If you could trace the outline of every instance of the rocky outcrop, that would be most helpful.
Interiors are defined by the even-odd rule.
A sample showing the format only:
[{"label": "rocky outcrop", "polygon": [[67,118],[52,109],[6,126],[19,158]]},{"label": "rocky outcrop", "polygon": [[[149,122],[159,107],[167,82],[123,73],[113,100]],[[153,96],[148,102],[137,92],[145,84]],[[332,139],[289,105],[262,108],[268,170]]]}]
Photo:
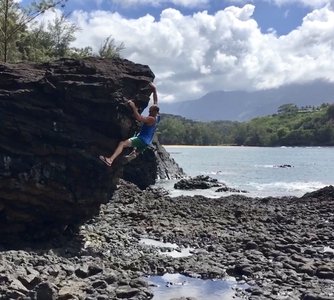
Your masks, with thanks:
[{"label": "rocky outcrop", "polygon": [[[100,203],[106,203],[111,197],[119,177],[123,175],[124,160],[120,156],[111,169],[99,162],[98,155],[111,154],[120,140],[130,137],[138,128],[139,124],[135,122],[131,110],[127,105],[127,99],[133,99],[141,111],[149,104],[150,90],[146,89],[148,82],[153,81],[154,75],[149,67],[121,59],[106,60],[91,58],[82,60],[63,59],[55,62],[43,64],[0,64],[0,235],[3,241],[14,236],[37,238],[65,229],[70,225],[79,223],[95,214],[99,209]],[[158,174],[154,150],[147,150],[144,155],[136,159],[136,164],[141,171],[140,177],[132,176],[131,182],[139,181],[140,187],[144,188],[153,183]]]},{"label": "rocky outcrop", "polygon": [[200,175],[199,175],[195,177],[185,178],[181,179],[181,180],[174,184],[174,188],[177,189],[185,190],[202,189],[207,189],[215,187],[220,187],[221,185],[219,184],[217,179],[212,178],[208,176]]},{"label": "rocky outcrop", "polygon": [[[131,163],[126,165],[123,173],[122,178],[135,184],[142,189],[144,189],[149,185],[155,184],[156,179],[179,179],[185,176],[184,172],[166,150],[159,142],[156,136],[151,146],[142,154],[138,157],[142,157],[142,159],[134,159]],[[145,165],[142,165],[144,161]]]},{"label": "rocky outcrop", "polygon": [[198,175],[198,176],[186,178],[183,178],[174,184],[174,189],[186,190],[205,189],[218,188],[214,191],[217,192],[224,192],[243,193],[247,193],[247,191],[235,189],[235,188],[228,187],[225,183],[219,182],[217,179],[202,175]]},{"label": "rocky outcrop", "polygon": [[323,199],[327,199],[331,197],[334,201],[334,186],[332,185],[331,185],[309,193],[307,193],[301,198],[314,198],[322,200]]}]

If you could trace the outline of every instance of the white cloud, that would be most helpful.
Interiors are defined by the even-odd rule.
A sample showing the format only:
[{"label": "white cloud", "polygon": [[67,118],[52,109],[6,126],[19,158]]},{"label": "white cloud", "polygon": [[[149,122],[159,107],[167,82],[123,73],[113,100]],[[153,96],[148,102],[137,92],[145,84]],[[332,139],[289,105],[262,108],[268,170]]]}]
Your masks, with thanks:
[{"label": "white cloud", "polygon": [[227,2],[231,4],[244,5],[248,3],[255,3],[260,1],[265,2],[269,2],[274,4],[278,6],[281,6],[295,4],[299,4],[307,7],[316,8],[320,8],[325,6],[329,6],[334,7],[334,1],[332,0],[255,0],[227,0]]},{"label": "white cloud", "polygon": [[329,3],[333,1],[331,0],[270,0],[273,1],[275,4],[280,5],[290,5],[294,3],[300,4],[306,6],[313,8],[320,8],[326,5],[331,4]]},{"label": "white cloud", "polygon": [[94,50],[98,49],[104,39],[110,35],[118,42],[124,42],[126,49],[122,52],[122,56],[137,63],[149,65],[156,76],[156,82],[161,101],[178,101],[198,98],[207,92],[215,90],[250,90],[277,87],[288,83],[299,82],[323,78],[334,82],[334,12],[327,7],[315,10],[304,17],[302,25],[286,35],[278,37],[275,31],[263,34],[253,18],[254,6],[249,4],[239,8],[231,6],[212,15],[205,11],[195,13],[191,15],[183,15],[180,11],[170,8],[162,11],[159,21],[149,14],[137,19],[127,19],[117,13],[102,11],[89,12],[75,11],[71,19],[83,29],[77,33],[77,39],[72,46],[78,47],[93,46]]}]

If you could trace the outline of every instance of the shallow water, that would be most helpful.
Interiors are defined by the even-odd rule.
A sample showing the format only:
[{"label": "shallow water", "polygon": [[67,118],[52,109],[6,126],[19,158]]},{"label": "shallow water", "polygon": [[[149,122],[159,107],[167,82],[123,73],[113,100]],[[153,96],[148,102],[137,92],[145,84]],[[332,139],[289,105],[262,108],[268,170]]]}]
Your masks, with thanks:
[{"label": "shallow water", "polygon": [[[295,196],[299,197],[307,193],[321,188],[328,185],[334,185],[334,147],[242,147],[220,146],[215,147],[203,146],[164,146],[165,148],[185,172],[188,176],[207,175],[217,179],[230,187],[250,192],[244,195],[252,197],[283,196]],[[226,193],[217,193],[213,190],[206,190],[186,191],[174,190],[173,186],[176,181],[161,181],[160,184],[171,192],[171,196],[200,194],[209,197],[215,197],[226,196]],[[291,167],[279,167],[284,165],[291,165]]]},{"label": "shallow water", "polygon": [[163,276],[152,276],[148,278],[149,283],[157,286],[152,288],[154,295],[153,300],[169,300],[172,298],[189,297],[193,297],[199,300],[232,300],[243,299],[240,297],[236,297],[234,293],[238,290],[244,289],[247,285],[237,283],[232,277],[227,280],[204,280],[196,278],[191,278],[178,274],[166,274]]},{"label": "shallow water", "polygon": [[[168,300],[175,297],[179,298],[182,297],[193,297],[197,299],[214,300],[242,299],[235,297],[235,292],[245,288],[246,284],[240,284],[232,277],[230,277],[226,280],[205,280],[198,278],[193,278],[178,274],[166,274],[162,276],[150,276],[148,280],[149,284],[153,287],[154,299],[159,300]],[[191,256],[193,249],[191,248],[183,248],[173,243],[167,243],[147,238],[143,238],[138,242],[144,246],[157,248],[160,252],[161,255],[167,255],[176,258]]]}]

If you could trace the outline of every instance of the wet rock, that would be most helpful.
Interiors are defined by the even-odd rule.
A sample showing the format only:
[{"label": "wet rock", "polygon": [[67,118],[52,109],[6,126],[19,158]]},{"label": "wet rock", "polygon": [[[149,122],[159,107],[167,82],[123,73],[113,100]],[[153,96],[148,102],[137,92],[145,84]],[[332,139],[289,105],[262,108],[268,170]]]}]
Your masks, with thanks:
[{"label": "wet rock", "polygon": [[176,183],[174,184],[174,188],[177,189],[187,190],[194,189],[207,189],[220,186],[217,179],[214,179],[207,176],[200,175],[195,177],[187,179],[182,179]]},{"label": "wet rock", "polygon": [[217,187],[219,188],[215,191],[218,192],[246,192],[235,189],[227,187],[224,183],[219,182],[217,179],[202,175],[195,176],[197,177],[183,178],[173,185],[175,189],[185,190],[204,189],[209,189],[211,188]]},{"label": "wet rock", "polygon": [[241,190],[233,188],[228,187],[224,185],[224,186],[219,188],[216,190],[214,191],[217,192],[227,192],[242,193],[247,193],[247,191],[243,190]]}]

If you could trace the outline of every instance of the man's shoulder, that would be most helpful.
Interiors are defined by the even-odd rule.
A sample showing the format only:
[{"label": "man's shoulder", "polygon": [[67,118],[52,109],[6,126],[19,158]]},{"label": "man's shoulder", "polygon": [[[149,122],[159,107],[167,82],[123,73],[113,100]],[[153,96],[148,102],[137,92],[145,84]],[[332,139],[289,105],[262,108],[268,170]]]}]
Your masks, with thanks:
[{"label": "man's shoulder", "polygon": [[148,116],[146,117],[145,118],[144,124],[145,123],[149,125],[153,125],[155,123],[156,119],[152,116]]}]

